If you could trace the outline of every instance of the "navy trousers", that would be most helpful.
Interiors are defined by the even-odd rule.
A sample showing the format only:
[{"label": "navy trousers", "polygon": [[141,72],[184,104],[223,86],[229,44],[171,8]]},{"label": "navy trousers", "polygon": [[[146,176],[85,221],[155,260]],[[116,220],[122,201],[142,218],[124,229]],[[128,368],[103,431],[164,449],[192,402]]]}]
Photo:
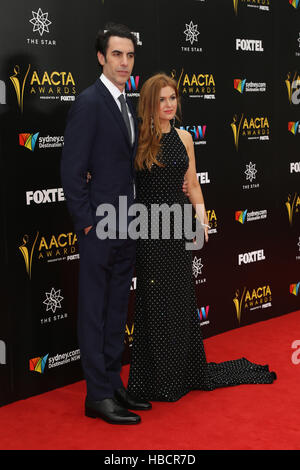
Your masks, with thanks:
[{"label": "navy trousers", "polygon": [[96,401],[113,397],[114,391],[123,385],[120,376],[122,355],[124,348],[124,343],[130,288],[134,269],[136,242],[130,239],[122,240],[114,239],[99,240],[96,234],[96,226],[93,226],[86,236],[82,230],[78,235],[80,258],[79,281],[78,318],[78,335],[82,366],[87,386],[87,397],[91,400]]}]

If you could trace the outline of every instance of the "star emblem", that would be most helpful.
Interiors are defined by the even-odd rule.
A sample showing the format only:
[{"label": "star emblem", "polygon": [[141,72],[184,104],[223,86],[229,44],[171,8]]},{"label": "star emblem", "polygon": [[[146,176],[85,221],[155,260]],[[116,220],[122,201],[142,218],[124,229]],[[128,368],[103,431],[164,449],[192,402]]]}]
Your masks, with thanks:
[{"label": "star emblem", "polygon": [[48,26],[53,23],[50,23],[52,22],[48,20],[48,13],[43,13],[40,7],[37,12],[32,11],[33,17],[30,21],[31,24],[33,24],[33,32],[34,32],[38,31],[41,37],[45,31],[46,32],[49,33],[49,29]]},{"label": "star emblem", "polygon": [[60,289],[56,291],[53,287],[50,292],[46,293],[46,298],[43,303],[47,306],[46,311],[47,311],[51,310],[54,314],[56,310],[56,309],[61,308],[61,303],[64,298],[60,295]]},{"label": "star emblem", "polygon": [[246,180],[250,180],[251,183],[255,178],[256,180],[256,175],[257,171],[255,167],[257,165],[250,162],[248,166],[246,163],[246,171],[244,172],[246,176]]},{"label": "star emblem", "polygon": [[202,274],[201,268],[202,270],[203,266],[201,263],[201,258],[197,259],[196,255],[193,260],[192,271],[193,269],[193,274],[195,278],[198,277],[199,274]]},{"label": "star emblem", "polygon": [[186,28],[184,32],[184,33],[186,36],[186,41],[188,41],[192,44],[191,45],[195,42],[198,42],[198,38],[197,36],[201,33],[197,30],[198,26],[197,24],[194,25],[192,21],[188,24],[185,24]]}]

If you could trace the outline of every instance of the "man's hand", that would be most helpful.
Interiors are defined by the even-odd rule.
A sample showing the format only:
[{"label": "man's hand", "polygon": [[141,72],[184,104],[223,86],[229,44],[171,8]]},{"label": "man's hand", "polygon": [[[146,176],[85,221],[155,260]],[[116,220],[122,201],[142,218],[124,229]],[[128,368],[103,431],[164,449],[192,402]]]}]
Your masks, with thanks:
[{"label": "man's hand", "polygon": [[90,226],[85,228],[84,229],[85,235],[87,235],[90,230],[91,230],[92,226]]}]

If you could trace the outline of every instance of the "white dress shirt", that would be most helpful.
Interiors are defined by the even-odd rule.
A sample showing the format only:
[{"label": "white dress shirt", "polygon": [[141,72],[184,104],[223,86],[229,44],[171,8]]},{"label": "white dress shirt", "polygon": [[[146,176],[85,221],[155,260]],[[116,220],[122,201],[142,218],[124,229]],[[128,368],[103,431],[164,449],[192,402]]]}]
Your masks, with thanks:
[{"label": "white dress shirt", "polygon": [[[106,87],[111,94],[119,108],[119,109],[121,113],[121,104],[118,98],[121,94],[125,95],[124,96],[126,102],[126,97],[125,90],[122,92],[102,73],[100,77],[100,79],[102,82]],[[134,130],[134,122],[133,117],[127,104],[127,102],[126,104],[129,118],[131,128],[132,144],[133,145],[135,139]]]}]

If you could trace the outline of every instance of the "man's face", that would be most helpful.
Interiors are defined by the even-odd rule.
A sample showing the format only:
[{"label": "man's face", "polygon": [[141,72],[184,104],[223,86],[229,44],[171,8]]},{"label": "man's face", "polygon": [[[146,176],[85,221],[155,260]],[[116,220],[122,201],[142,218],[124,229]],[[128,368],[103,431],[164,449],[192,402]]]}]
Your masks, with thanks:
[{"label": "man's face", "polygon": [[99,51],[97,54],[98,59],[103,68],[104,75],[115,85],[122,91],[123,91],[126,82],[130,77],[134,64],[134,44],[130,39],[112,36],[109,39],[106,55],[106,59]]}]

